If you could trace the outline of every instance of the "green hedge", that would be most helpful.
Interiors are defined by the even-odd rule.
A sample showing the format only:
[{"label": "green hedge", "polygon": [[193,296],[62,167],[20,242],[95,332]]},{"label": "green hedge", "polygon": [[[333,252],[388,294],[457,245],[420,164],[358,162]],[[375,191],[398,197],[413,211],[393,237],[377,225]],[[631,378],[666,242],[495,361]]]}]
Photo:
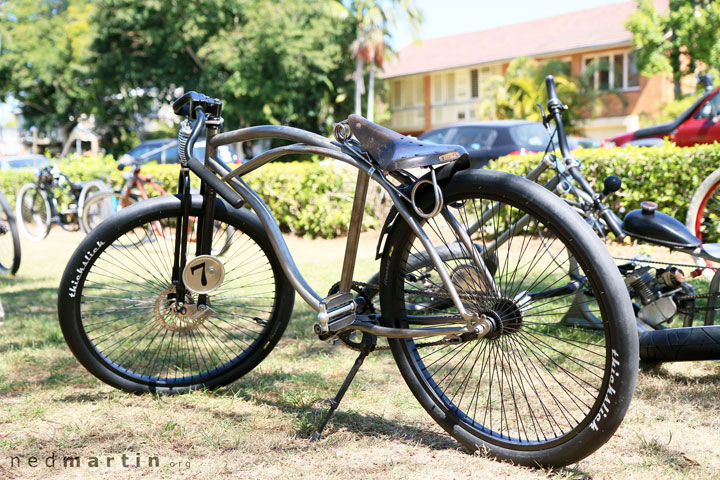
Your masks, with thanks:
[{"label": "green hedge", "polygon": [[[641,200],[654,200],[659,205],[658,209],[684,222],[691,197],[704,179],[712,172],[720,167],[720,144],[699,145],[692,147],[679,147],[667,142],[663,147],[637,147],[602,149],[583,149],[573,152],[582,165],[582,172],[597,191],[602,191],[604,178],[612,173],[618,175],[624,181],[621,189],[610,197],[607,203],[617,209],[624,206],[628,211],[639,207]],[[503,157],[491,163],[490,168],[524,175],[538,164],[542,154],[523,156],[511,156]]]},{"label": "green hedge", "polygon": [[[720,166],[720,143],[683,148],[668,144],[662,147],[640,148],[588,149],[574,152],[583,165],[582,171],[598,191],[602,189],[602,181],[607,175],[616,174],[623,179],[623,188],[613,195],[610,202],[614,208],[624,207],[628,210],[637,208],[642,200],[655,200],[662,211],[684,221],[690,198],[705,177]],[[276,163],[269,164],[244,177],[270,207],[283,231],[305,236],[331,238],[347,232],[355,183],[355,170],[341,163],[332,161]],[[85,181],[97,178],[110,180],[117,189],[123,184],[121,173],[115,169],[115,160],[110,156],[71,157],[58,163],[60,168],[72,181]],[[524,175],[541,161],[538,155],[508,156],[491,163],[491,168]],[[14,205],[15,194],[22,184],[32,180],[34,175],[30,170],[0,171],[0,186]],[[178,165],[146,165],[142,173],[150,174],[171,193],[177,190]],[[371,228],[378,227],[382,219],[374,218],[369,207],[366,212],[364,226]],[[193,175],[193,185],[198,187],[198,180]],[[159,192],[148,191],[152,197]]]},{"label": "green hedge", "polygon": [[[331,238],[343,234],[347,231],[355,185],[356,171],[340,162],[330,161],[314,162],[288,162],[268,164],[244,177],[270,208],[283,231],[305,236]],[[71,180],[76,182],[100,179],[113,184],[116,190],[123,185],[122,173],[115,168],[116,163],[111,156],[73,157],[59,162],[58,166]],[[143,166],[142,172],[149,175],[169,193],[177,192],[179,165],[151,165]],[[23,184],[33,180],[35,172],[27,170],[0,171],[0,186],[13,205],[18,190]],[[367,228],[377,228],[380,224],[368,207],[363,225]],[[199,180],[192,174],[192,186],[199,187]],[[161,194],[148,187],[148,195],[153,196]]]}]

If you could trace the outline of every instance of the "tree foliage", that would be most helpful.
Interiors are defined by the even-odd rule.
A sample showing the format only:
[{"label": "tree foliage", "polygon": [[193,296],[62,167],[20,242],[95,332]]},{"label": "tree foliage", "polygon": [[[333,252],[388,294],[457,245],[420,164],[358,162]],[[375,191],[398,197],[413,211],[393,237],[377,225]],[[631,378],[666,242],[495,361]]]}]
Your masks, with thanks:
[{"label": "tree foliage", "polygon": [[669,0],[669,8],[667,12],[658,12],[652,0],[638,0],[638,7],[636,12],[630,16],[626,24],[627,29],[633,34],[633,40],[637,50],[637,63],[641,73],[647,77],[659,73],[671,73],[675,84],[675,96],[677,100],[681,97],[680,80],[682,76],[717,64],[720,59],[720,3],[712,0]]},{"label": "tree foliage", "polygon": [[183,90],[196,90],[223,99],[226,128],[235,128],[254,124],[281,123],[321,132],[328,132],[332,123],[346,117],[349,111],[346,99],[352,88],[353,59],[349,47],[355,37],[355,24],[347,9],[335,0],[304,1],[300,0],[145,0],[17,0],[5,2],[0,1],[0,97],[11,95],[21,102],[25,119],[48,129],[63,124],[70,126],[81,113],[94,114],[106,148],[116,152],[127,148],[158,106],[169,102]]},{"label": "tree foliage", "polygon": [[288,124],[315,131],[326,131],[333,122],[347,113],[340,95],[349,89],[350,54],[343,47],[352,41],[350,22],[333,8],[331,1],[307,2],[300,0],[201,0],[169,2],[162,1],[102,0],[94,18],[98,26],[98,33],[93,43],[93,70],[96,74],[93,83],[97,96],[108,100],[97,109],[103,124],[116,126],[115,138],[132,126],[130,118],[137,123],[144,119],[157,101],[168,102],[178,93],[177,88],[196,90],[223,99],[225,124],[229,128],[268,123]]},{"label": "tree foliage", "polygon": [[[580,121],[598,112],[602,105],[600,101],[601,95],[615,92],[597,92],[591,87],[594,70],[591,66],[584,74],[576,78],[571,77],[569,63],[558,60],[549,61],[541,64],[534,60],[526,57],[519,57],[511,61],[504,76],[496,76],[489,79],[487,86],[483,86],[483,98],[477,105],[477,117],[481,119],[518,119],[534,121],[542,121],[542,115],[538,104],[545,106],[548,100],[544,78],[548,75],[554,75],[557,87],[558,95],[562,102],[568,106],[567,112],[563,115],[566,129],[571,133],[576,133],[580,128]],[[626,101],[621,96],[621,101]]]},{"label": "tree foliage", "polygon": [[90,99],[87,80],[90,72],[87,64],[91,37],[90,15],[93,9],[86,0],[15,0],[11,2],[0,2],[0,98],[11,95],[20,101],[23,115],[28,123],[43,129],[71,124],[79,114],[86,111],[86,106]]}]

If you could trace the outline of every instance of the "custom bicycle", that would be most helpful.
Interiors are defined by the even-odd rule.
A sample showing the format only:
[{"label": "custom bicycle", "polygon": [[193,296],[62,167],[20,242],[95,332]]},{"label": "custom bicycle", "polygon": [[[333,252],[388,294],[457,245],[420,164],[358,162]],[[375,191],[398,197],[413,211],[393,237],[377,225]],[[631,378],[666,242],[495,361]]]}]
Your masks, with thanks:
[{"label": "custom bicycle", "polygon": [[[604,444],[618,427],[628,407],[637,377],[638,348],[633,312],[618,270],[599,239],[577,214],[553,193],[523,178],[496,171],[469,170],[467,152],[460,146],[423,144],[354,115],[335,127],[335,140],[286,126],[258,126],[222,133],[221,101],[191,92],[174,102],[175,113],[188,117],[179,132],[181,170],[178,195],[158,197],[129,206],[100,224],[84,239],[68,263],[59,288],[58,311],[63,334],[74,355],[96,378],[128,392],[175,392],[223,386],[245,375],[269,354],[282,335],[292,314],[295,290],[318,314],[314,330],[320,340],[336,339],[361,352],[315,436],[320,434],[367,355],[379,348],[376,337],[384,337],[409,388],[434,420],[466,447],[526,465],[564,465],[578,461]],[[269,208],[241,177],[286,154],[320,155],[347,163],[359,169],[341,280],[326,297],[313,291],[298,271]],[[394,205],[381,238],[378,306],[370,296],[354,293],[353,274],[368,183],[372,177],[388,193]],[[214,154],[220,145],[262,138],[284,139],[294,143],[264,152],[233,171]],[[561,322],[562,314],[575,305],[574,286],[583,287],[587,306],[600,322],[598,329],[586,329]],[[214,222],[233,227],[233,240],[223,259],[211,253],[219,241],[213,230]],[[193,157],[193,146],[205,126],[207,146],[204,162]],[[190,171],[202,179],[200,194],[190,195]],[[157,233],[153,226],[157,221],[177,232],[171,238]],[[189,223],[198,222],[197,244],[188,245]],[[471,240],[467,230],[482,218],[483,226]],[[407,171],[416,167],[428,173],[418,178]]]},{"label": "custom bicycle", "polygon": [[[628,236],[642,242],[661,246],[690,255],[696,264],[674,264],[656,261],[644,255],[633,255],[628,258],[618,258],[618,267],[633,300],[637,327],[640,334],[640,354],[642,359],[652,361],[720,360],[720,326],[714,326],[717,313],[720,309],[717,303],[720,284],[720,271],[710,267],[720,261],[720,243],[702,242],[700,235],[710,240],[717,239],[717,226],[713,195],[720,180],[712,175],[700,188],[691,203],[688,219],[697,218],[695,225],[698,238],[680,222],[668,215],[656,211],[657,205],[652,202],[643,202],[641,208],[630,212],[621,220],[602,202],[606,197],[620,188],[622,183],[619,177],[612,175],[605,179],[603,191],[597,194],[580,170],[581,166],[569,150],[560,112],[565,108],[558,98],[553,77],[548,75],[546,82],[549,99],[547,116],[543,110],[543,121],[550,135],[550,140],[543,159],[538,166],[526,175],[528,180],[541,181],[546,170],[553,173],[543,186],[563,197],[593,228],[602,237],[612,232],[618,240]],[[576,303],[563,315],[563,322],[590,326],[602,324],[586,306],[585,288],[576,288]],[[554,156],[556,136],[561,158]],[[485,221],[471,227],[467,233],[472,234]],[[702,222],[698,210],[707,212]],[[549,127],[551,122],[556,123],[554,132]]]},{"label": "custom bicycle", "polygon": [[142,199],[148,199],[149,196],[145,187],[146,184],[161,195],[167,195],[166,190],[159,184],[153,180],[152,176],[141,173],[142,159],[136,159],[126,154],[117,163],[117,169],[122,171],[129,167],[131,171],[125,171],[122,175],[125,182],[120,190],[109,190],[96,193],[86,199],[80,212],[79,221],[85,231],[90,231],[102,222],[105,218]]},{"label": "custom bicycle", "polygon": [[[18,192],[16,203],[16,212],[20,229],[27,238],[38,241],[46,238],[53,224],[59,224],[64,230],[75,231],[79,228],[85,235],[88,231],[78,220],[78,212],[82,211],[86,199],[91,195],[98,192],[110,190],[102,180],[96,180],[80,183],[73,182],[56,167],[49,166],[39,170],[35,182],[23,185]],[[58,198],[54,192],[57,188],[69,203],[65,208],[59,209]]]}]

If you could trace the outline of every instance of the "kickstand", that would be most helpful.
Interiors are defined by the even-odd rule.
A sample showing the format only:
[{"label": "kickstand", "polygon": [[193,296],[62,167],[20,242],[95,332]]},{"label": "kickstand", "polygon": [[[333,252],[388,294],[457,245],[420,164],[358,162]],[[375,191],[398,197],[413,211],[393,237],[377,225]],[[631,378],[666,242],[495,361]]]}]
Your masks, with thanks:
[{"label": "kickstand", "polygon": [[361,351],[354,364],[334,398],[329,403],[330,407],[326,415],[316,430],[312,435],[310,441],[317,441],[321,436],[322,432],[338,407],[346,392],[359,370],[365,359],[374,349],[377,341],[377,337],[367,333],[363,333],[361,344],[362,344]]}]

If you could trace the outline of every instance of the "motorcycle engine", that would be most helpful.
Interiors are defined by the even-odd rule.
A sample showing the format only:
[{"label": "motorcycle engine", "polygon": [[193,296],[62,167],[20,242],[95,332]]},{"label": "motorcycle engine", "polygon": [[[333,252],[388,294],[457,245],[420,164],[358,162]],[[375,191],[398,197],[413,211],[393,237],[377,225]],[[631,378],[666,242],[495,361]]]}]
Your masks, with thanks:
[{"label": "motorcycle engine", "polygon": [[671,321],[676,314],[693,316],[695,299],[679,299],[691,295],[695,295],[695,288],[687,283],[683,271],[673,266],[655,269],[649,266],[643,266],[639,267],[635,264],[620,267],[625,274],[625,282],[634,301],[639,301],[642,306],[634,304],[637,317],[649,325],[654,327],[662,323]]}]

